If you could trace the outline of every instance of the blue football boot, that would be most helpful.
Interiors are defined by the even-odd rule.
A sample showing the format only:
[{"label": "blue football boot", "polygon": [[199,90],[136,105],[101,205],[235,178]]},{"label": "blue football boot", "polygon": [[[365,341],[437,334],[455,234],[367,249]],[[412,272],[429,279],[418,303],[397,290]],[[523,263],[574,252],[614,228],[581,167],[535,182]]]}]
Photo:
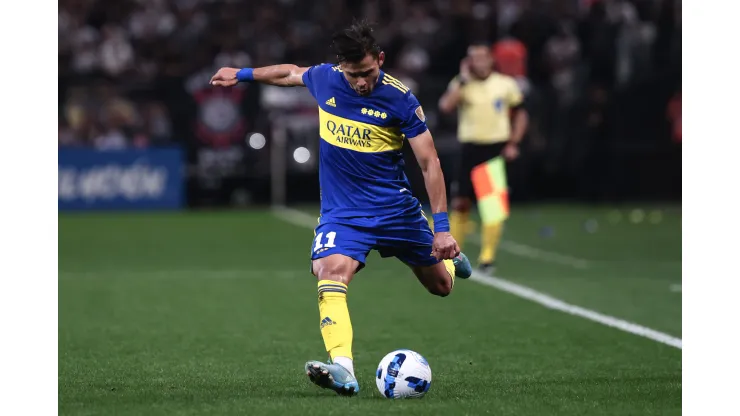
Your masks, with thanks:
[{"label": "blue football boot", "polygon": [[311,381],[320,387],[333,390],[339,395],[348,396],[352,396],[359,393],[359,385],[355,377],[346,369],[339,364],[323,363],[319,361],[310,361],[305,364],[306,373]]},{"label": "blue football boot", "polygon": [[458,256],[452,259],[455,267],[455,276],[462,279],[466,279],[470,277],[472,273],[472,266],[466,255],[461,252]]}]

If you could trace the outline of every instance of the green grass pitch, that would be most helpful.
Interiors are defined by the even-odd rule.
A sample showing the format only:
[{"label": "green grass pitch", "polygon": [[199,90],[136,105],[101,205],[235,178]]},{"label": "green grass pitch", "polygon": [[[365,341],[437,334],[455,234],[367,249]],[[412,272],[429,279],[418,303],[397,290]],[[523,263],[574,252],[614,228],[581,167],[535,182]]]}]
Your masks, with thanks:
[{"label": "green grass pitch", "polygon": [[[59,215],[59,412],[64,415],[354,415],[377,414],[430,415],[660,415],[681,413],[681,350],[541,306],[475,282],[458,281],[452,294],[445,299],[429,295],[402,263],[371,254],[367,266],[350,285],[348,299],[353,322],[356,369],[362,391],[356,398],[343,398],[310,384],[302,370],[305,360],[327,358],[320,335],[315,280],[308,272],[312,230],[280,221],[268,211],[235,212]],[[600,208],[549,206],[515,209],[504,236],[511,242],[586,260],[585,267],[524,255],[511,248],[499,252],[499,276],[570,302],[681,337],[681,293],[674,288],[681,282],[681,211],[664,210],[659,222],[649,215],[638,225]],[[426,356],[433,370],[430,392],[421,400],[393,401],[382,398],[372,376],[381,357],[396,348],[410,348]],[[584,232],[583,222],[594,218],[599,224],[597,232]],[[472,242],[465,248],[474,260],[478,249]],[[550,227],[546,237],[541,236],[542,227]]]}]

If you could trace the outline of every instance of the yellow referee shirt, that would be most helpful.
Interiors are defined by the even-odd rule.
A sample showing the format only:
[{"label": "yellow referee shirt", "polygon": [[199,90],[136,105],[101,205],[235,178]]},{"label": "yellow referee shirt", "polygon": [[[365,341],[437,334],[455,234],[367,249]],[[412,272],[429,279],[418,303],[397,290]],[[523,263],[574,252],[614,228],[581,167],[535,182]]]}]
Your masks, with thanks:
[{"label": "yellow referee shirt", "polygon": [[[520,89],[513,78],[499,73],[493,73],[484,80],[476,79],[468,81],[461,89],[461,101],[458,108],[458,137],[460,142],[468,143],[489,144],[507,141],[510,137],[511,125],[509,115],[509,109],[522,103],[523,98]],[[451,87],[460,83],[457,77],[450,82]]]}]

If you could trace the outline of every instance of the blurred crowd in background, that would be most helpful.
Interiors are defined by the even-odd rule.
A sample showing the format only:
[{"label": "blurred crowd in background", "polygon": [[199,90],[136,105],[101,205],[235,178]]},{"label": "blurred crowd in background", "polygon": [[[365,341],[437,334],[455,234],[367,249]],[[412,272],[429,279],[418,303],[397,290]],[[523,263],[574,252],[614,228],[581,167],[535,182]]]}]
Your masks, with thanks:
[{"label": "blurred crowd in background", "polygon": [[[244,145],[246,133],[269,130],[269,120],[258,85],[244,85],[226,92],[208,87],[209,76],[220,66],[253,67],[288,62],[303,66],[335,61],[328,44],[332,31],[350,24],[355,16],[376,22],[376,35],[388,58],[384,69],[406,83],[419,98],[438,142],[454,141],[455,119],[437,116],[436,102],[456,72],[470,42],[489,41],[499,70],[516,77],[525,92],[532,122],[525,144],[523,165],[536,165],[538,174],[559,171],[559,178],[602,171],[604,163],[620,163],[598,157],[604,153],[619,154],[619,149],[639,149],[660,158],[681,140],[681,0],[144,0],[59,0],[59,145],[113,149],[178,144],[190,149],[191,159],[199,157],[191,149],[205,147],[220,149]],[[597,186],[608,180],[602,175],[594,179]]]}]

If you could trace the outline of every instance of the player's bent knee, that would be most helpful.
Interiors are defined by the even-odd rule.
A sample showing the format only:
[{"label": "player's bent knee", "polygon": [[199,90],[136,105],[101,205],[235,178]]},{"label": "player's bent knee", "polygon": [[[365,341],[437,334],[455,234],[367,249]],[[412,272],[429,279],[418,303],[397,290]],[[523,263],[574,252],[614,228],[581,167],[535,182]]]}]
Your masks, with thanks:
[{"label": "player's bent knee", "polygon": [[452,289],[452,284],[451,280],[445,280],[447,279],[436,282],[436,283],[432,285],[427,287],[428,291],[433,294],[442,297],[446,297],[451,293]]},{"label": "player's bent knee", "polygon": [[429,288],[428,287],[429,292],[434,295],[441,297],[445,297],[449,295],[452,291],[451,286],[445,285],[441,285]]},{"label": "player's bent knee", "polygon": [[416,267],[412,267],[414,273],[422,284],[431,294],[442,297],[448,296],[452,290],[452,279],[442,263],[438,263],[434,266]]}]

